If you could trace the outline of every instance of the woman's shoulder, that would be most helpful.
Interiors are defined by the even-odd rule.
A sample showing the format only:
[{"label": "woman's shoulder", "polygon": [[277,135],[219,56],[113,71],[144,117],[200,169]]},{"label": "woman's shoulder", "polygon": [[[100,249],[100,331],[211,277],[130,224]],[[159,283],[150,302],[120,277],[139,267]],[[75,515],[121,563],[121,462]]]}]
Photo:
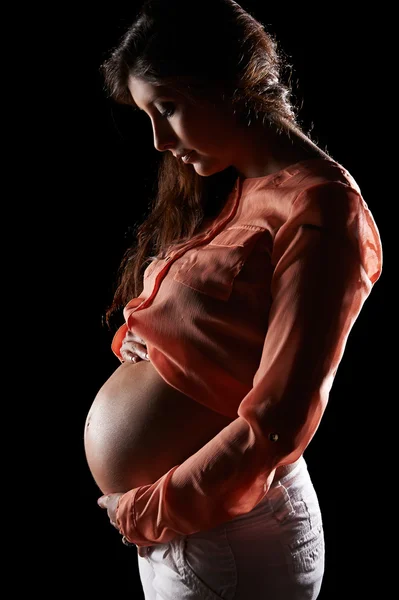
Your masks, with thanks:
[{"label": "woman's shoulder", "polygon": [[292,180],[292,184],[297,186],[298,193],[315,186],[331,184],[329,185],[340,184],[346,186],[357,192],[361,197],[362,193],[359,184],[345,166],[335,159],[328,155],[324,154],[315,153],[287,167],[284,171],[288,172]]}]

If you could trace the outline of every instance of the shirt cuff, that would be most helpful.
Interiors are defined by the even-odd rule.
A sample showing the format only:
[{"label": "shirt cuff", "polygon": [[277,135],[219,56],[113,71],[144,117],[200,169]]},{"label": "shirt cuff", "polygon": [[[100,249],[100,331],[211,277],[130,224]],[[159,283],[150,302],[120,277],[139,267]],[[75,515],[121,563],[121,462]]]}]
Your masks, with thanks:
[{"label": "shirt cuff", "polygon": [[[148,489],[154,487],[154,482],[128,491],[119,498],[116,513],[116,523],[120,533],[125,537],[127,541],[136,544],[138,547],[164,543],[144,536],[138,529],[136,506],[136,498],[140,499],[146,493]],[[163,512],[167,515],[165,494],[168,483],[174,472],[179,465],[172,467],[172,468],[155,482],[156,491],[152,494],[152,498],[146,499],[144,503],[150,512],[152,509],[155,524],[157,520],[157,512],[156,507],[160,501],[163,505]],[[155,530],[148,534],[156,538]],[[155,501],[155,507],[151,501],[151,500]],[[176,537],[180,533],[176,531]]]},{"label": "shirt cuff", "polygon": [[126,324],[121,325],[114,335],[111,345],[111,348],[114,354],[118,357],[121,362],[123,362],[123,359],[120,353],[120,349],[122,344],[122,342],[128,330],[128,328]]}]

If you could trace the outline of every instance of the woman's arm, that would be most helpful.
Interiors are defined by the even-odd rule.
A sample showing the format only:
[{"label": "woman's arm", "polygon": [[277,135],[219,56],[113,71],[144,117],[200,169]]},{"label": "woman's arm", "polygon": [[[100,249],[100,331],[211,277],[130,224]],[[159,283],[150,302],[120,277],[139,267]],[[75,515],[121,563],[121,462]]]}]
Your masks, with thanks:
[{"label": "woman's arm", "polygon": [[238,418],[226,427],[190,458],[171,469],[154,483],[131,490],[120,497],[117,512],[117,526],[126,538],[140,546],[166,542],[181,534],[189,534],[210,528],[250,511],[267,493],[277,467],[294,462],[303,452],[316,432],[327,403],[331,387],[351,329],[364,303],[381,272],[382,254],[379,234],[371,215],[359,194],[344,184],[328,183],[315,186],[298,197],[289,218],[276,235],[273,250],[272,304],[268,329],[259,366],[253,380],[253,388],[243,399],[238,409]]}]

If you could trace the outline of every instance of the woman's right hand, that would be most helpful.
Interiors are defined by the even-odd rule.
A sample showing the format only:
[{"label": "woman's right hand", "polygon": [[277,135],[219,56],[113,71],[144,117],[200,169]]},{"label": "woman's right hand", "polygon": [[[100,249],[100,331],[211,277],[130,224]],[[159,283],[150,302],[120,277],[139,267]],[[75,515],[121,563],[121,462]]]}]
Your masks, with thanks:
[{"label": "woman's right hand", "polygon": [[129,331],[128,331],[123,339],[122,344],[120,349],[120,353],[124,361],[136,363],[141,360],[145,360],[149,361],[149,358],[147,352],[146,342],[135,334]]}]

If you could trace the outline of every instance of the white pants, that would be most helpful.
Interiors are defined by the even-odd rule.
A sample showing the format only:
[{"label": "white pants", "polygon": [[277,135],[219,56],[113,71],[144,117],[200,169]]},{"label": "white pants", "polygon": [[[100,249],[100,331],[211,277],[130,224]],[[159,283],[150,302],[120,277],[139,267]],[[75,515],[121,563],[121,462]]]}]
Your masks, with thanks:
[{"label": "white pants", "polygon": [[319,596],[324,570],[324,538],[321,514],[317,497],[303,457],[292,471],[273,484],[265,498],[251,511],[213,529],[175,538],[168,543],[139,548],[138,565],[145,600],[314,600]]}]

